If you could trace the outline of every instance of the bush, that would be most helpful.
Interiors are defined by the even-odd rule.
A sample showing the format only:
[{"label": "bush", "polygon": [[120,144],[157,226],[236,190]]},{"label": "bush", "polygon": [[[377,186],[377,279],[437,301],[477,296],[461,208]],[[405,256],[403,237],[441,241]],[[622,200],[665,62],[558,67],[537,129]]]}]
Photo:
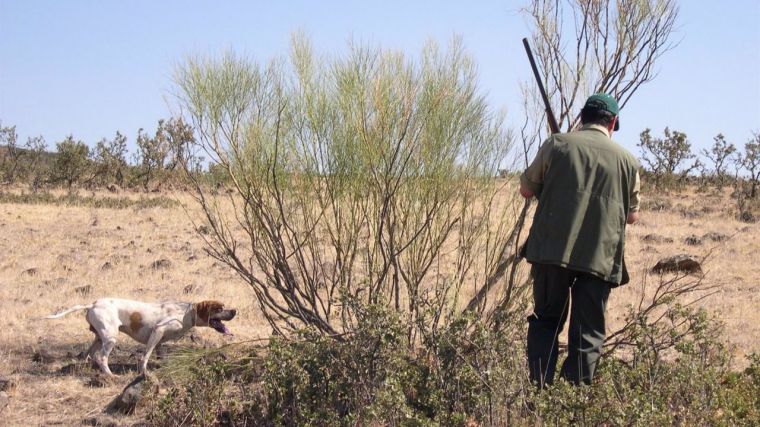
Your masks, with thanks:
[{"label": "bush", "polygon": [[90,160],[90,151],[88,146],[81,141],[75,141],[71,135],[63,141],[56,144],[58,153],[53,166],[52,179],[56,182],[65,182],[70,189],[76,183],[80,183],[90,171],[91,167]]},{"label": "bush", "polygon": [[704,149],[701,151],[702,155],[712,163],[713,167],[712,175],[705,167],[702,174],[707,178],[720,190],[726,182],[728,177],[726,172],[730,161],[737,149],[733,144],[726,141],[724,135],[719,133],[714,139],[714,143],[710,150]]},{"label": "bush", "polygon": [[760,133],[756,132],[750,140],[745,144],[744,151],[738,158],[737,161],[739,167],[744,169],[748,173],[747,180],[748,190],[746,190],[750,198],[756,198],[758,194],[758,187],[760,184]]},{"label": "bush", "polygon": [[524,365],[524,322],[517,317],[506,321],[507,328],[496,333],[473,318],[462,317],[435,337],[428,337],[424,348],[409,348],[403,341],[408,326],[396,314],[386,308],[375,306],[361,311],[360,328],[352,335],[332,339],[312,330],[301,331],[295,339],[274,338],[267,348],[242,348],[239,355],[222,357],[220,353],[231,349],[190,351],[161,371],[162,376],[173,380],[173,388],[150,408],[150,421],[158,425],[176,425],[179,419],[188,424],[263,425],[523,425],[539,423],[553,425],[756,425],[760,420],[760,356],[752,355],[750,367],[743,372],[731,372],[729,352],[720,340],[722,327],[701,310],[674,306],[668,314],[676,324],[689,323],[688,335],[673,334],[673,347],[664,350],[650,343],[664,330],[642,321],[632,337],[630,352],[605,359],[593,386],[573,387],[562,381],[539,393],[529,382]]},{"label": "bush", "polygon": [[111,140],[104,138],[96,144],[94,155],[96,166],[96,177],[101,185],[107,185],[115,182],[120,186],[124,186],[125,180],[125,174],[128,170],[126,157],[127,153],[127,138],[117,130],[115,137]]},{"label": "bush", "polygon": [[[416,60],[394,51],[355,46],[347,56],[316,56],[305,37],[294,37],[290,69],[279,58],[265,66],[231,53],[218,57],[191,57],[176,72],[181,108],[197,126],[198,141],[191,147],[209,155],[213,181],[230,184],[224,194],[207,186],[205,180],[190,172],[194,196],[208,221],[207,251],[217,260],[234,270],[251,288],[264,317],[276,333],[286,335],[300,328],[314,328],[327,336],[354,332],[356,316],[352,311],[388,300],[403,317],[410,317],[407,343],[427,332],[425,307],[436,306],[441,324],[457,313],[456,297],[475,269],[490,276],[499,263],[513,219],[506,214],[513,199],[501,205],[498,184],[493,178],[512,141],[500,114],[491,110],[477,87],[475,64],[457,41],[445,52],[431,42]],[[217,206],[234,200],[233,210],[217,210]],[[345,305],[342,300],[349,294],[358,304]],[[244,234],[228,232],[242,226]]]},{"label": "bush", "polygon": [[684,185],[690,172],[700,166],[699,160],[695,160],[689,166],[689,162],[696,157],[691,151],[691,146],[686,134],[675,130],[671,132],[669,128],[664,129],[664,138],[651,137],[650,129],[644,130],[640,135],[640,141],[637,145],[641,152],[641,161],[651,174],[657,189],[679,188]]}]

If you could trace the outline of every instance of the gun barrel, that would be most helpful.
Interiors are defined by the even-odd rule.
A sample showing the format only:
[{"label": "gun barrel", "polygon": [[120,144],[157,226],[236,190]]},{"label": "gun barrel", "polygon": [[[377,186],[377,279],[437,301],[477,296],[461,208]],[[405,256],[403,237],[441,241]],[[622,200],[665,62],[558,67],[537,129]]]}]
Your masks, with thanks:
[{"label": "gun barrel", "polygon": [[552,134],[560,132],[559,126],[552,111],[551,106],[535,61],[527,38],[523,38],[522,41],[527,55],[536,81],[544,104],[550,129]]}]

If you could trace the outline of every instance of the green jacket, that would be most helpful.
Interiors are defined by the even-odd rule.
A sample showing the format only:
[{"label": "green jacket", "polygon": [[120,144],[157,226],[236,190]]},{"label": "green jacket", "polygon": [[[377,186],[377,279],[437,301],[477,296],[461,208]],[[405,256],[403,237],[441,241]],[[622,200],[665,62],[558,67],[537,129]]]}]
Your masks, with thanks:
[{"label": "green jacket", "polygon": [[528,262],[558,265],[574,270],[591,273],[611,283],[620,284],[622,279],[625,230],[627,214],[638,210],[639,179],[638,174],[639,164],[633,155],[610,139],[605,128],[594,125],[586,125],[579,131],[551,136],[540,148],[535,160],[521,176],[521,184],[531,190],[539,200],[528,240],[525,255]]}]

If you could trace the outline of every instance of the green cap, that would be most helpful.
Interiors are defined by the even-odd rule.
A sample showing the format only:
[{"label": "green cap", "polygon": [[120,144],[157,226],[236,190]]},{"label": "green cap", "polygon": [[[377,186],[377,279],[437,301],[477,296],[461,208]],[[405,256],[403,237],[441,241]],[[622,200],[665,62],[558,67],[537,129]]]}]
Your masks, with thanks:
[{"label": "green cap", "polygon": [[[602,110],[607,112],[617,117],[619,113],[619,107],[615,98],[608,94],[604,93],[596,93],[588,98],[584,106],[584,109],[589,108],[587,109]],[[614,129],[615,131],[619,130],[619,117]]]}]

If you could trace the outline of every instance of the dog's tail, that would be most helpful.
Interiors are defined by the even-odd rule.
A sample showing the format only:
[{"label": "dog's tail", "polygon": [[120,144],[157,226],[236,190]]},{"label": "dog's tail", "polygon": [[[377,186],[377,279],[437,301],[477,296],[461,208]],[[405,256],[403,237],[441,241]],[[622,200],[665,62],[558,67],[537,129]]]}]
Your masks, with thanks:
[{"label": "dog's tail", "polygon": [[41,319],[54,319],[62,317],[68,314],[73,312],[92,308],[94,304],[91,304],[87,305],[77,305],[57,313],[47,316],[46,316]]}]

